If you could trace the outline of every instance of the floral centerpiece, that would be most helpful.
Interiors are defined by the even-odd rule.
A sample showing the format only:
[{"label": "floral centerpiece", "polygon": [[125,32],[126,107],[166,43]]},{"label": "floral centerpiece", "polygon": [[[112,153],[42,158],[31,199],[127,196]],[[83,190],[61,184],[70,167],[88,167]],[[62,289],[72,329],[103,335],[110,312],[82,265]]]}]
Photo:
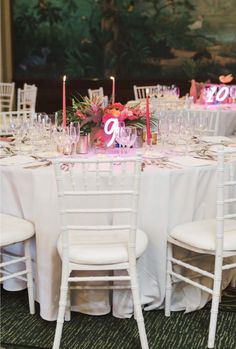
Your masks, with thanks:
[{"label": "floral centerpiece", "polygon": [[[108,106],[104,107],[103,102],[100,98],[94,96],[91,101],[88,97],[82,97],[82,101],[74,97],[72,100],[72,106],[67,108],[67,126],[72,122],[79,122],[81,135],[92,134],[92,142],[102,144],[107,141],[107,137],[103,130],[105,122],[111,118],[117,118],[120,126],[123,121],[126,126],[135,127],[139,129],[146,129],[146,113],[145,108],[141,107],[140,102],[138,102],[131,106],[118,103],[109,104]],[[157,127],[158,120],[151,114],[150,122],[151,128]]]},{"label": "floral centerpiece", "polygon": [[[102,120],[103,124],[110,118],[117,118],[119,122],[119,123],[124,122],[126,126],[130,126],[142,129],[146,128],[146,120],[145,109],[140,107],[140,102],[138,102],[134,105],[130,106],[123,105],[120,103],[116,103],[108,105],[104,110],[104,115],[103,113]],[[151,127],[155,127],[157,123],[157,119],[156,121],[152,116],[151,121]]]},{"label": "floral centerpiece", "polygon": [[75,97],[72,100],[72,106],[67,108],[67,126],[72,122],[79,122],[80,126],[80,131],[81,135],[86,135],[91,133],[92,129],[96,127],[100,127],[102,121],[102,117],[104,113],[103,102],[99,98],[95,97],[91,100],[87,97],[82,97],[81,101]]}]

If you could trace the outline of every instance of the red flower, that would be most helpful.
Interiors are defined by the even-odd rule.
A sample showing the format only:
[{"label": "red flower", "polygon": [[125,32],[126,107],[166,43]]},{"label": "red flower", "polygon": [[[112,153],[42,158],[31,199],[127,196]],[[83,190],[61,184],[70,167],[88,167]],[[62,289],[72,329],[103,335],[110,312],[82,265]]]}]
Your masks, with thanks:
[{"label": "red flower", "polygon": [[79,117],[81,120],[85,120],[87,118],[86,115],[85,115],[78,109],[75,113],[75,115]]}]

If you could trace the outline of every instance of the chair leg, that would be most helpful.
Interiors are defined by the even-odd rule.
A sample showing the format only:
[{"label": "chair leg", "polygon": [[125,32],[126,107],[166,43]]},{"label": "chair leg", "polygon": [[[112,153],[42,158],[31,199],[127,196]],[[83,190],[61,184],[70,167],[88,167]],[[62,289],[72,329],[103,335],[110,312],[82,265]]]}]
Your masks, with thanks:
[{"label": "chair leg", "polygon": [[65,321],[70,321],[71,319],[71,306],[70,291],[70,287],[68,287],[67,297],[67,301],[65,315]]},{"label": "chair leg", "polygon": [[57,320],[56,329],[54,339],[54,341],[52,349],[59,349],[61,340],[63,326],[64,322],[66,307],[67,303],[68,285],[68,275],[66,271],[62,271],[62,278],[60,291],[60,295],[59,308]]},{"label": "chair leg", "polygon": [[215,276],[213,288],[213,293],[211,311],[208,340],[208,348],[214,348],[216,330],[218,313],[220,299],[221,297],[221,287],[222,273],[222,269],[220,269],[219,272],[215,273]]},{"label": "chair leg", "polygon": [[131,267],[130,269],[131,285],[131,289],[133,298],[134,306],[134,310],[138,327],[142,349],[149,349],[145,327],[143,315],[141,305],[138,286],[136,272],[131,269],[135,267]]},{"label": "chair leg", "polygon": [[26,259],[25,263],[26,267],[27,275],[27,288],[28,292],[29,306],[30,312],[31,314],[35,314],[35,310],[34,293],[33,277],[32,272],[32,265],[30,251],[30,241],[28,240],[27,239],[24,243],[24,251]]},{"label": "chair leg", "polygon": [[172,263],[170,260],[170,259],[172,256],[172,246],[170,242],[167,242],[167,262],[166,281],[166,285],[165,304],[165,316],[169,317],[170,315],[171,298],[172,290],[172,285],[170,272],[172,271]]}]

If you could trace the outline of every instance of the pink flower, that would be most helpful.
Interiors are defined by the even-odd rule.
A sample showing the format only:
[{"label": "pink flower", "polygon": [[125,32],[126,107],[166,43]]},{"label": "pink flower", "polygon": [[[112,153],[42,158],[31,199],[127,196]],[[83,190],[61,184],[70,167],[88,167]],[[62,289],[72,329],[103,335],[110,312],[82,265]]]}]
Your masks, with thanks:
[{"label": "pink flower", "polygon": [[91,104],[91,110],[95,113],[97,113],[99,109],[97,104],[92,101]]},{"label": "pink flower", "polygon": [[75,115],[79,117],[81,120],[85,120],[87,118],[86,115],[85,115],[79,110],[78,109],[75,113]]}]

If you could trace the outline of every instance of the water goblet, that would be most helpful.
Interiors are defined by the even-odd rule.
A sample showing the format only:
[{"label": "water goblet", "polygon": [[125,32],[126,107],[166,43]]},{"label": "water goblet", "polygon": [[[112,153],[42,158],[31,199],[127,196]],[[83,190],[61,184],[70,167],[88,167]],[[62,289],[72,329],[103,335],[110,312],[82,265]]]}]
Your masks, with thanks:
[{"label": "water goblet", "polygon": [[71,128],[72,126],[75,130],[75,135],[74,142],[72,148],[72,155],[76,155],[77,144],[78,144],[80,137],[80,123],[78,122],[71,122],[70,125]]},{"label": "water goblet", "polygon": [[134,147],[135,142],[137,138],[137,128],[131,127],[130,128],[130,137],[128,142],[128,146],[129,148]]}]

